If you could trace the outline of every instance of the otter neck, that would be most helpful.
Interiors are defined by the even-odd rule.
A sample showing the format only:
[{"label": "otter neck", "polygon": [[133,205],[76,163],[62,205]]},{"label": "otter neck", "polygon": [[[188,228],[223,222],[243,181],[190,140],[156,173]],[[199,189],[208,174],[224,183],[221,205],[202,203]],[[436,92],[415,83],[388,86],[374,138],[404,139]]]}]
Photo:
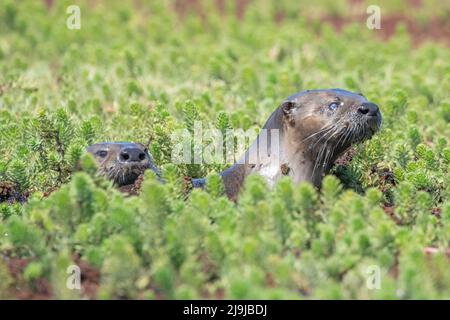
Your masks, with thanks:
[{"label": "otter neck", "polygon": [[283,121],[281,111],[279,109],[272,114],[262,129],[268,129],[259,134],[257,138],[247,150],[237,163],[222,173],[226,193],[231,199],[235,199],[247,176],[253,173],[257,173],[265,178],[270,188],[280,179],[284,176],[291,176],[295,184],[305,181],[309,181],[315,186],[319,187],[323,177],[330,169],[331,165],[334,161],[335,157],[331,155],[328,162],[324,165],[322,163],[316,164],[316,160],[318,156],[318,152],[308,146],[316,141],[308,141],[300,142],[304,139],[292,135],[296,134],[287,128],[288,124]]},{"label": "otter neck", "polygon": [[[308,139],[305,141],[301,141],[305,139],[293,136],[296,132],[290,132],[287,130],[283,130],[283,135],[280,140],[281,149],[280,153],[281,157],[280,161],[282,166],[281,171],[282,175],[287,175],[291,177],[296,185],[304,180],[310,182],[317,187],[319,187],[323,178],[329,171],[335,158],[331,153],[326,161],[319,161],[324,160],[330,150],[327,148],[322,149],[316,145],[318,139]],[[315,148],[310,146],[317,146]]]}]

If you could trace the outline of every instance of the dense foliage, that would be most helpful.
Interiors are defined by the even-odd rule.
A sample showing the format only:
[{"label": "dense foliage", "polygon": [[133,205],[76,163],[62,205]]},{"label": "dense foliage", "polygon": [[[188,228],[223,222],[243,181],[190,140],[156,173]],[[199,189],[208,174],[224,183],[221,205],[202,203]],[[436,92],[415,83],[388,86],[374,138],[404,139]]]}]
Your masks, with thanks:
[{"label": "dense foliage", "polygon": [[[449,246],[450,242],[450,189],[448,178],[450,163],[450,48],[429,41],[414,49],[405,28],[401,27],[389,41],[383,42],[362,24],[347,25],[338,35],[328,24],[310,23],[307,14],[297,14],[298,1],[276,1],[287,13],[281,23],[272,18],[278,10],[266,0],[251,4],[239,20],[230,1],[220,13],[209,1],[204,1],[201,14],[193,12],[176,13],[170,1],[139,2],[113,1],[81,2],[81,30],[71,30],[66,27],[68,1],[58,1],[49,9],[43,2],[6,0],[0,3],[0,298],[39,296],[59,298],[320,298],[450,298]],[[296,186],[286,177],[270,191],[259,177],[251,175],[237,204],[223,197],[219,172],[228,165],[175,165],[170,162],[173,130],[191,129],[193,121],[201,120],[204,128],[235,129],[259,128],[284,97],[304,89],[339,87],[363,93],[380,106],[383,114],[383,128],[373,139],[354,149],[345,161],[340,162],[318,190],[306,183]],[[120,193],[110,183],[96,176],[92,157],[83,154],[86,145],[105,140],[142,142],[148,146],[167,183],[162,185],[147,171],[138,197]],[[75,264],[82,268],[82,290],[70,290],[66,285],[68,266]],[[199,177],[208,175],[208,190],[193,190],[187,197],[183,177]],[[382,272],[380,289],[367,287],[368,270],[375,265]],[[340,12],[340,6],[323,0],[321,9]]]}]

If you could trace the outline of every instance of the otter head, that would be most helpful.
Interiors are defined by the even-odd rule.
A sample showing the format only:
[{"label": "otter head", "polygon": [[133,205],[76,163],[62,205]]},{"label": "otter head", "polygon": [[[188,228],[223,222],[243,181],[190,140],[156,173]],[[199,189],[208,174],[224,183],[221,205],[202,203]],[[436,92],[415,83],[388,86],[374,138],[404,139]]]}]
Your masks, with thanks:
[{"label": "otter head", "polygon": [[159,176],[159,174],[146,147],[140,143],[122,142],[105,142],[94,144],[88,147],[87,151],[93,155],[98,164],[98,173],[113,181],[118,186],[122,186],[134,183],[139,176],[147,169],[150,168]]},{"label": "otter head", "polygon": [[319,167],[321,173],[326,172],[336,159],[340,155],[353,144],[369,139],[380,129],[382,118],[379,108],[376,104],[367,100],[362,94],[354,93],[340,89],[327,89],[325,90],[310,90],[301,92],[286,99],[280,106],[283,121],[283,132],[289,141],[296,141],[296,148],[304,153],[304,158],[313,162],[313,175]]}]

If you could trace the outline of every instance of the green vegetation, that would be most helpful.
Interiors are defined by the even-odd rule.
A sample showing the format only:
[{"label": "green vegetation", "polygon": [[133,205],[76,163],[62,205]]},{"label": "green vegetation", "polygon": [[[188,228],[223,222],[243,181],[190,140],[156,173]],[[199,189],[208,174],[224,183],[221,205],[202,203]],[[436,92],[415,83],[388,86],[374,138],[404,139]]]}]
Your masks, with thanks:
[{"label": "green vegetation", "polygon": [[[209,1],[203,1],[203,16],[190,11],[180,16],[174,12],[172,1],[131,2],[121,1],[81,1],[81,30],[71,30],[66,27],[68,1],[57,1],[51,9],[42,2],[5,0],[0,7],[0,298],[30,297],[77,298],[286,298],[291,299],[330,298],[449,299],[450,189],[448,174],[450,167],[450,48],[430,41],[414,48],[404,25],[385,43],[362,23],[352,23],[337,34],[329,24],[309,23],[306,15],[298,14],[298,1],[276,1],[287,13],[281,23],[273,21],[278,9],[267,0],[251,4],[239,20],[230,1],[220,13]],[[320,191],[305,183],[296,187],[286,178],[269,191],[260,177],[251,175],[237,204],[223,197],[218,174],[226,165],[171,165],[171,133],[177,129],[190,129],[194,120],[201,120],[204,128],[259,128],[284,97],[305,89],[339,87],[363,93],[382,108],[383,128],[373,139],[355,148],[352,160],[338,165],[325,180]],[[96,175],[92,157],[82,153],[90,143],[109,140],[147,143],[167,183],[162,186],[148,170],[138,196],[127,196]],[[184,195],[183,176],[198,177],[208,175],[208,188]],[[66,285],[68,265],[79,265],[82,273],[82,290],[69,290]],[[381,273],[381,289],[370,290],[366,285],[369,268],[377,265]],[[324,0],[316,4],[323,12],[342,13],[342,7]],[[435,13],[429,8],[424,8],[419,15]]]}]

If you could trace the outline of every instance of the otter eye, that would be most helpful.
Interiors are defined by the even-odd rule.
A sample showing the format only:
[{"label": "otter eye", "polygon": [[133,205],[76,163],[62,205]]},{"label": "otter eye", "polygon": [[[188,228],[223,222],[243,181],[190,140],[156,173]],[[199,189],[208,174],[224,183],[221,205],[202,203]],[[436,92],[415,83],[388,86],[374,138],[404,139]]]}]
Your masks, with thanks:
[{"label": "otter eye", "polygon": [[97,152],[96,151],[96,155],[97,155],[102,158],[106,157],[108,152],[105,150],[101,150]]},{"label": "otter eye", "polygon": [[328,108],[333,111],[335,111],[338,107],[340,104],[336,102],[332,102],[334,103],[329,104]]}]

